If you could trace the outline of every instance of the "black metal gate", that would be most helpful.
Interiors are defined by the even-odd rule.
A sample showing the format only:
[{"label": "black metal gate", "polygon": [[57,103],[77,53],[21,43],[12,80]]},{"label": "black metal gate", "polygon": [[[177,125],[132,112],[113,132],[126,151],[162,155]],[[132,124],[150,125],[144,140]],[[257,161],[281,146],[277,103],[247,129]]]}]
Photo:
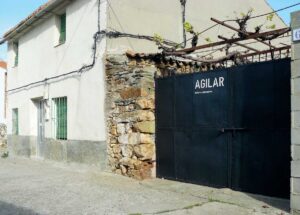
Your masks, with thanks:
[{"label": "black metal gate", "polygon": [[290,163],[290,59],[286,59],[252,64],[226,69],[221,69],[209,72],[197,73],[156,79],[156,136],[157,158],[157,173],[159,177],[217,187],[229,187],[233,189],[253,193],[281,197],[289,197]]}]

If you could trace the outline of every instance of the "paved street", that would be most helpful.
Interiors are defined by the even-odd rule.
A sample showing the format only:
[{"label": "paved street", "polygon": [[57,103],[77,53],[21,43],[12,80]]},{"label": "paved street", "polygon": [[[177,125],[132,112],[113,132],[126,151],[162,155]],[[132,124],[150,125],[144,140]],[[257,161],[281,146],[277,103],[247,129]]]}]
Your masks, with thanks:
[{"label": "paved street", "polygon": [[9,214],[13,215],[52,214],[125,214],[130,215],[151,214],[182,215],[180,214],[211,215],[220,214],[224,215],[253,214],[268,214],[277,215],[288,214],[289,202],[286,200],[274,199],[242,193],[232,191],[228,189],[215,189],[206,187],[163,180],[157,180],[137,181],[124,177],[107,173],[102,173],[94,169],[81,166],[61,164],[43,161],[35,161],[23,159],[0,159],[0,214],[5,215]]}]

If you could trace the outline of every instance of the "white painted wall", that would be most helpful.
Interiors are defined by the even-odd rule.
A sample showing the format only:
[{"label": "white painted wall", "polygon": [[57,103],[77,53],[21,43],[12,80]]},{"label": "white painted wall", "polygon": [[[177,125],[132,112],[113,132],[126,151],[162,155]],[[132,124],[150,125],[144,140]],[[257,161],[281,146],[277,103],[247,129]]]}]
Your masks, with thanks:
[{"label": "white painted wall", "polygon": [[[134,34],[139,34],[152,36],[156,33],[160,35],[165,39],[171,40],[177,43],[183,42],[183,32],[180,0],[109,0],[108,11],[108,28],[117,30],[123,32]],[[216,23],[210,20],[211,17],[221,20],[234,19],[242,13],[247,13],[248,9],[254,8],[253,16],[273,11],[265,0],[211,0],[207,1],[195,0],[187,0],[186,7],[186,21],[190,22],[194,27],[195,31],[200,32]],[[109,39],[107,42],[107,48],[110,53],[121,53],[129,49],[138,52],[157,52],[157,46],[152,42],[135,39],[122,38],[120,39]],[[216,36],[221,35],[230,38],[235,32],[224,27],[220,26],[206,32],[199,37],[199,44],[208,44],[204,39],[208,37],[214,42],[219,40]],[[261,17],[248,22],[249,26],[248,31],[254,31],[255,26],[265,23],[267,17]],[[276,24],[276,28],[288,27],[278,16],[274,16],[273,22],[267,22],[266,25]],[[270,47],[257,43],[252,46],[264,50]],[[289,37],[284,40],[279,40],[275,42],[277,44],[281,42],[290,43]],[[227,24],[237,27],[236,22],[231,22]],[[188,39],[192,36],[188,34]],[[242,47],[238,50],[244,50]],[[191,46],[189,41],[188,47]]]},{"label": "white painted wall", "polygon": [[[47,78],[79,69],[83,65],[92,63],[92,54],[93,36],[97,29],[97,0],[77,0],[67,6],[66,10],[67,18],[67,36],[66,43],[56,47],[58,36],[57,38],[56,19],[54,15],[28,32],[19,39],[19,63],[17,67],[14,67],[14,52],[11,43],[8,47],[8,90]],[[63,79],[47,84],[32,87],[8,94],[8,134],[11,134],[12,128],[12,108],[19,108],[19,135],[27,135],[37,136],[37,111],[32,99],[42,97],[51,99],[57,97],[67,96],[68,100],[68,139],[73,140],[82,140],[105,141],[105,121],[104,108],[105,90],[103,56],[106,45],[105,39],[99,42],[96,65],[90,70],[83,74]],[[101,3],[101,29],[106,29],[106,2]],[[51,137],[52,132],[51,119],[45,124],[45,133],[46,137]]]},{"label": "white painted wall", "polygon": [[2,123],[6,123],[4,116],[4,103],[5,87],[5,82],[4,84],[5,78],[5,74],[6,70],[4,70],[4,69],[0,67],[0,124]]}]

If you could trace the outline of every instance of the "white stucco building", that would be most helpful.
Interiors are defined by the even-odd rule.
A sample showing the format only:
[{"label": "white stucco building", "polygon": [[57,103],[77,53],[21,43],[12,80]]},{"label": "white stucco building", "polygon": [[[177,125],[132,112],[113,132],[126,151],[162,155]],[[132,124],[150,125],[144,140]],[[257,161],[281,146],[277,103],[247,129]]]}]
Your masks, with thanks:
[{"label": "white stucco building", "polygon": [[0,61],[0,124],[4,124],[6,123],[5,110],[5,101],[6,103],[5,96],[6,78],[7,74],[6,72],[7,66],[5,61],[1,60]]},{"label": "white stucco building", "polygon": [[[106,159],[105,91],[104,53],[122,53],[130,48],[137,52],[154,52],[158,49],[152,42],[128,38],[116,39],[108,39],[104,37],[95,42],[93,37],[97,31],[113,29],[128,33],[148,35],[152,36],[157,33],[168,39],[180,43],[183,39],[182,8],[179,0],[111,0],[107,1],[89,0],[51,0],[5,34],[2,42],[8,41],[8,101],[7,114],[10,154],[36,158],[43,158],[61,161],[95,164],[104,168]],[[219,8],[220,0],[213,0],[208,3],[203,4],[196,0],[187,0],[186,19],[200,31],[211,25],[210,16],[223,20],[236,17],[233,11],[246,12],[253,7],[257,14],[273,11],[264,0],[228,0]],[[206,33],[204,37],[210,37],[213,41],[217,40],[216,36],[221,33],[231,38],[232,32],[226,28],[220,27]],[[273,20],[277,28],[286,27],[285,23],[276,15]],[[259,23],[265,22],[265,16],[249,24],[253,28]],[[198,43],[202,43],[206,40],[202,38]],[[263,44],[254,44],[262,48]]]}]

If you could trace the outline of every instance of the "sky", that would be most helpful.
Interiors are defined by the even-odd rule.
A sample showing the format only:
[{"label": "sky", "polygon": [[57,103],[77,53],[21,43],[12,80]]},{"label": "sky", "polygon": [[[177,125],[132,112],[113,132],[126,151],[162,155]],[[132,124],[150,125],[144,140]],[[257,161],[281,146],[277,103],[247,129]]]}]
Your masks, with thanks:
[{"label": "sky", "polygon": [[[16,0],[1,0],[0,13],[0,39],[4,33],[23,19],[48,0],[28,0],[24,1]],[[300,0],[267,0],[268,2],[275,10],[300,2]],[[293,11],[300,10],[300,5],[292,8],[281,12],[279,14],[288,25],[290,22],[290,13]],[[6,59],[6,45],[0,45],[0,59]],[[225,1],[221,0],[219,1]]]}]

